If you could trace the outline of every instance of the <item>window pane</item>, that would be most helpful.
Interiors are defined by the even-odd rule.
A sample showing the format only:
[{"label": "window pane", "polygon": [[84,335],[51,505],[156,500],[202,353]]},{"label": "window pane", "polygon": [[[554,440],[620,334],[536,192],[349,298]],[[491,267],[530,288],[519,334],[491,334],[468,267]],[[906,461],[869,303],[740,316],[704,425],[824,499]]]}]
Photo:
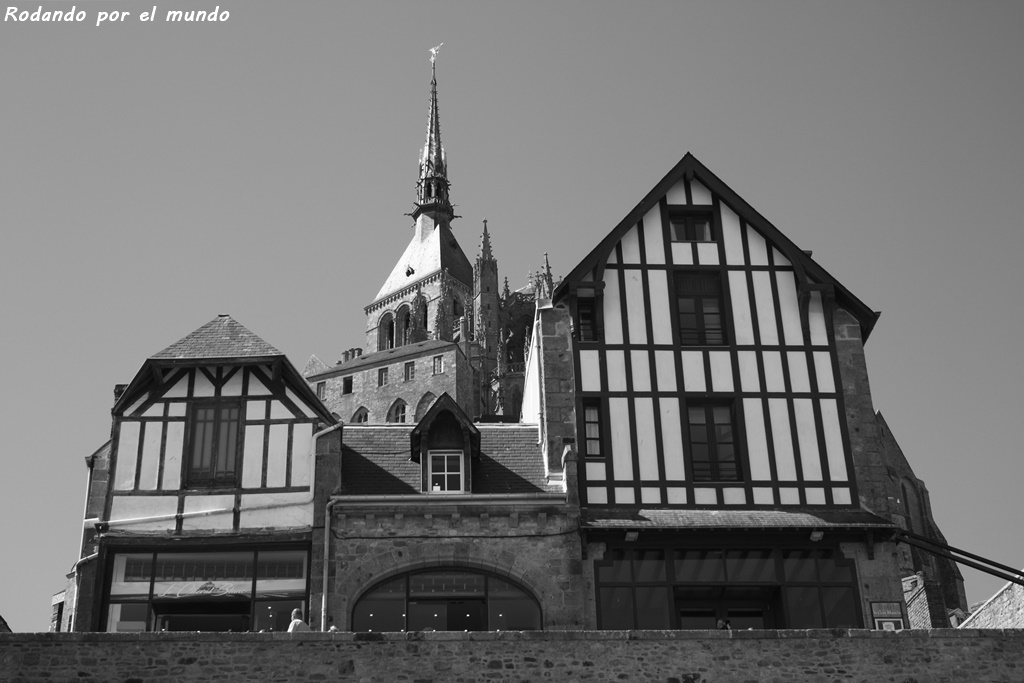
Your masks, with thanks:
[{"label": "window pane", "polygon": [[303,601],[299,599],[288,600],[256,601],[254,619],[252,630],[258,632],[286,632],[291,621],[291,610],[303,608]]},{"label": "window pane", "polygon": [[825,610],[825,626],[829,628],[855,628],[859,626],[857,622],[856,603],[852,587],[822,587],[821,592]]},{"label": "window pane", "polygon": [[540,611],[537,605],[524,591],[509,583],[489,576],[488,581],[488,629],[493,630],[539,630],[541,626]]},{"label": "window pane", "polygon": [[600,623],[600,628],[607,630],[624,630],[633,629],[633,612],[632,589],[628,587],[604,587],[599,590],[599,603],[598,607]]},{"label": "window pane", "polygon": [[783,561],[785,577],[788,582],[813,582],[817,581],[815,562],[816,551],[806,550],[789,550],[784,552],[784,557]]},{"label": "window pane", "polygon": [[716,629],[717,618],[714,609],[709,607],[695,608],[685,607],[679,610],[679,628],[685,630],[712,630]]},{"label": "window pane", "polygon": [[447,597],[483,597],[485,576],[481,574],[465,572],[433,571],[414,574],[410,576],[409,593],[411,597],[438,598],[442,596]]},{"label": "window pane", "polygon": [[725,570],[722,552],[717,550],[688,550],[686,551],[675,551],[674,569],[676,582],[725,582]]},{"label": "window pane", "polygon": [[610,562],[611,564],[607,566],[598,566],[597,570],[598,574],[598,578],[602,583],[615,582],[631,582],[630,564],[626,550],[620,549],[612,549],[605,553],[605,560]]},{"label": "window pane", "polygon": [[403,577],[386,583],[367,594],[357,603],[353,615],[353,630],[360,631],[405,631],[405,613],[406,579]]},{"label": "window pane", "polygon": [[767,550],[739,550],[735,551],[728,551],[726,555],[726,569],[729,582],[774,582],[776,577],[775,567],[772,552]]},{"label": "window pane", "polygon": [[788,587],[784,589],[785,601],[787,607],[789,619],[786,628],[795,629],[818,628],[823,627],[818,591],[818,587]]},{"label": "window pane", "polygon": [[838,564],[837,560],[832,552],[824,552],[818,561],[818,565],[820,573],[820,581],[830,583],[851,583],[853,580],[853,573],[851,567]]},{"label": "window pane", "polygon": [[640,582],[666,581],[665,551],[658,549],[636,549],[633,554],[635,581]]},{"label": "window pane", "polygon": [[670,629],[670,611],[671,602],[667,587],[640,586],[636,587],[637,612],[637,629]]}]

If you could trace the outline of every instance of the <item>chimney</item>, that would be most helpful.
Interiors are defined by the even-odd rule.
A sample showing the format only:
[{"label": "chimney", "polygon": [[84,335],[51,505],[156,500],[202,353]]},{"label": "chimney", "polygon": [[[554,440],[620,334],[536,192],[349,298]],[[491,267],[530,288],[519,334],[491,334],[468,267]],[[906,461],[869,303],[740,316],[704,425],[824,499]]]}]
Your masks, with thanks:
[{"label": "chimney", "polygon": [[348,362],[350,359],[350,352],[351,351],[347,350],[343,352],[343,362]]},{"label": "chimney", "polygon": [[357,358],[362,356],[363,349],[361,348],[354,348],[353,351],[355,355],[353,356]]}]

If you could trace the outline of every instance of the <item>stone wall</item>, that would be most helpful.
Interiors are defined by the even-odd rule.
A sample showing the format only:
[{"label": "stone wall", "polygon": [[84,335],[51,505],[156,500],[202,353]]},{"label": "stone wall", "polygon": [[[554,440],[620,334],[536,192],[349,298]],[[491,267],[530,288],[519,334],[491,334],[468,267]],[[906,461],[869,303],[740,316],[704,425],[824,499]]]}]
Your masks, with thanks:
[{"label": "stone wall", "polygon": [[1024,631],[940,630],[926,631],[746,631],[524,632],[377,634],[328,633],[274,634],[0,634],[0,682],[27,683],[34,681],[118,681],[126,683],[196,683],[240,681],[328,681],[346,683],[552,681],[637,681],[671,683],[771,683],[851,681],[906,683],[1019,682],[1024,670]]},{"label": "stone wall", "polygon": [[[465,505],[379,506],[363,509],[351,504],[334,509],[330,543],[328,624],[343,630],[349,628],[352,611],[358,598],[377,583],[399,574],[417,569],[454,566],[479,569],[511,580],[523,587],[543,605],[544,629],[583,629],[584,581],[576,512],[564,504],[529,505],[521,501],[507,504]],[[322,548],[314,546],[314,570],[311,615],[318,621],[322,599]]]}]

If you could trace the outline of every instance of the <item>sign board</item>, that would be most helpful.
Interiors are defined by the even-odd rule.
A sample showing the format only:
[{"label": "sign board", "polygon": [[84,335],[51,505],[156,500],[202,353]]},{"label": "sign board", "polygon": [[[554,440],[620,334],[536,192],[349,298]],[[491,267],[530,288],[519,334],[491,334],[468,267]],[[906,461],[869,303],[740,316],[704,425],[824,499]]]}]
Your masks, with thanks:
[{"label": "sign board", "polygon": [[872,618],[875,630],[884,630],[895,631],[905,629],[901,602],[871,602],[871,606]]}]

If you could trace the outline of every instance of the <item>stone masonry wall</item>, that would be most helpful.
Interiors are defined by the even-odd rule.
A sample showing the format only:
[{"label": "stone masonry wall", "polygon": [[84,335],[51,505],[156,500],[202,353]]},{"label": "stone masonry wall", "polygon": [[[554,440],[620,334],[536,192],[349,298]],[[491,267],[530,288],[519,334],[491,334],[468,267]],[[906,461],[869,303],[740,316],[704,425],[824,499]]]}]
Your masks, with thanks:
[{"label": "stone masonry wall", "polygon": [[176,633],[148,634],[0,634],[0,683],[29,683],[37,681],[117,681],[127,683],[194,683],[245,681],[329,681],[342,683],[556,681],[565,683],[627,681],[670,683],[774,683],[851,681],[869,683],[1018,683],[1024,671],[1024,631],[938,630],[928,631],[690,631],[518,632],[375,634],[330,633],[228,634]]},{"label": "stone masonry wall", "polygon": [[[583,564],[577,526],[577,513],[569,506],[554,504],[544,506],[492,503],[477,505],[436,505],[356,508],[351,505],[333,509],[330,543],[328,625],[348,630],[355,601],[367,590],[384,579],[412,570],[433,567],[461,567],[478,569],[509,578],[532,594],[543,607],[542,616],[545,630],[584,628]],[[314,568],[312,611],[318,617],[322,600],[322,570]],[[323,550],[314,548],[314,562],[322,562]]]},{"label": "stone masonry wall", "polygon": [[[970,629],[981,628],[1024,629],[1024,585],[1008,584],[964,621],[963,627]],[[1024,671],[1020,676],[1024,680]]]}]

